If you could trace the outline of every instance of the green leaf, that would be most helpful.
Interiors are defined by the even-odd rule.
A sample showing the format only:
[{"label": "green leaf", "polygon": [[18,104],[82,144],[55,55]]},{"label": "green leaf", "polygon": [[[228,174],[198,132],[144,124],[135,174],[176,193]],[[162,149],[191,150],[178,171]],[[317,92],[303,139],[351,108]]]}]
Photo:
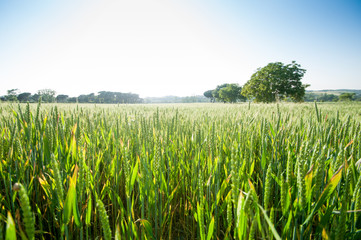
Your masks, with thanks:
[{"label": "green leaf", "polygon": [[[68,191],[65,202],[63,212],[63,222],[64,224],[68,224],[71,218],[72,212],[72,211],[75,207],[74,208],[74,204],[76,204],[76,181],[78,169],[78,168],[76,165],[73,176],[74,177],[70,178],[70,182]],[[73,219],[76,221],[79,219]]]},{"label": "green leaf", "polygon": [[291,211],[289,211],[289,214],[287,222],[283,228],[283,235],[287,236],[288,231],[289,233],[291,223],[292,221],[293,216],[293,212]]},{"label": "green leaf", "polygon": [[311,201],[312,193],[312,185],[313,173],[313,169],[314,165],[312,165],[310,169],[306,175],[305,177],[306,193],[307,202],[310,202]]},{"label": "green leaf", "polygon": [[212,237],[214,229],[214,217],[212,217],[212,219],[209,225],[208,229],[207,240],[210,240]]},{"label": "green leaf", "polygon": [[239,196],[238,201],[237,208],[236,225],[239,239],[244,239],[246,232],[246,228],[247,218],[245,210],[245,204],[248,199],[247,198],[249,198],[250,192],[248,194],[246,198],[247,199],[245,199],[243,194],[241,190]]},{"label": "green leaf", "polygon": [[139,221],[146,231],[147,235],[147,239],[149,236],[151,239],[155,239],[153,232],[153,230],[151,224],[149,223],[150,222],[144,219],[140,219],[135,222]]},{"label": "green leaf", "polygon": [[92,198],[93,197],[89,196],[87,205],[87,209],[85,221],[86,225],[88,225],[89,226],[91,221],[91,217],[92,203]]},{"label": "green leaf", "polygon": [[258,206],[261,210],[264,215],[265,219],[269,226],[276,240],[281,240],[281,238],[278,233],[270,219],[267,215],[266,211],[258,204],[257,204]]},{"label": "green leaf", "polygon": [[200,206],[198,202],[197,203],[197,209],[198,221],[200,233],[201,240],[204,240],[205,239],[203,225],[203,217],[202,219],[203,214],[203,210],[201,206]]},{"label": "green leaf", "polygon": [[131,177],[129,190],[129,194],[131,194],[132,191],[135,183],[136,178],[138,173],[139,159],[138,157],[138,160],[137,160],[135,165],[132,171]]},{"label": "green leaf", "polygon": [[272,134],[272,135],[274,138],[276,134],[271,123],[269,123],[270,130]]},{"label": "green leaf", "polygon": [[73,201],[73,211],[74,221],[77,226],[80,227],[81,223],[79,209],[78,210],[77,199],[76,190],[74,187],[73,194],[74,194]]},{"label": "green leaf", "polygon": [[302,225],[306,225],[313,217],[313,216],[316,212],[331,195],[337,186],[342,176],[342,168],[344,167],[340,167],[340,169],[334,174],[325,188],[322,193],[319,199],[315,205],[311,212],[305,221]]},{"label": "green leaf", "polygon": [[7,220],[6,231],[6,238],[4,239],[9,240],[16,240],[16,229],[15,224],[10,212],[8,212]]},{"label": "green leaf", "polygon": [[63,210],[63,222],[64,224],[68,224],[70,220],[72,212],[72,204],[74,195],[72,187],[73,184],[70,184],[70,187],[67,194]]},{"label": "green leaf", "polygon": [[262,169],[265,169],[266,163],[266,142],[264,141],[262,149],[261,164]]},{"label": "green leaf", "polygon": [[249,172],[249,176],[251,177],[254,171],[255,164],[255,160],[253,161],[252,162]]}]

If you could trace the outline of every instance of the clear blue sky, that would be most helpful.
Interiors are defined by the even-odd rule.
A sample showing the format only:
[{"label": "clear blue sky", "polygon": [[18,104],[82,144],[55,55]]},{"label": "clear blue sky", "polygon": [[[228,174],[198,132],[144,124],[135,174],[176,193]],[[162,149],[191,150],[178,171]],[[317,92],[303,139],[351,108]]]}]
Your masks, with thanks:
[{"label": "clear blue sky", "polygon": [[171,1],[159,0],[152,1],[142,0],[127,1],[123,0],[58,1],[40,0],[29,1],[21,0],[0,0],[0,95],[5,95],[8,89],[18,88],[22,92],[35,92],[40,89],[49,88],[56,90],[58,94],[67,94],[72,96],[105,90],[138,93],[142,97],[172,95],[184,96],[201,94],[205,91],[223,83],[238,83],[242,86],[258,68],[277,61],[288,63],[294,60],[307,70],[303,82],[311,85],[310,89],[361,89],[361,1],[285,0],[259,1],[233,0],[175,0]]}]

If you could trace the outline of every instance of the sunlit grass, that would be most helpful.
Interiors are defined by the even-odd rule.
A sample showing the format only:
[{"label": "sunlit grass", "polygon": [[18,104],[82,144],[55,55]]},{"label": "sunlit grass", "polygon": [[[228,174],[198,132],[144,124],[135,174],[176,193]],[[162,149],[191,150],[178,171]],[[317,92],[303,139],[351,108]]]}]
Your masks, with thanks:
[{"label": "sunlit grass", "polygon": [[[361,103],[311,104],[252,104],[239,104],[192,104],[124,105],[26,104],[0,104],[0,238],[8,234],[7,225],[13,229],[8,215],[14,219],[18,239],[22,235],[32,239],[31,212],[35,217],[35,239],[108,239],[112,238],[127,239],[300,239],[344,238],[356,239],[360,236],[361,220],[359,212],[361,204],[360,192],[361,180],[358,161],[361,157],[361,137],[360,133]],[[31,206],[24,204],[26,193]],[[20,185],[22,190],[17,192]]]}]

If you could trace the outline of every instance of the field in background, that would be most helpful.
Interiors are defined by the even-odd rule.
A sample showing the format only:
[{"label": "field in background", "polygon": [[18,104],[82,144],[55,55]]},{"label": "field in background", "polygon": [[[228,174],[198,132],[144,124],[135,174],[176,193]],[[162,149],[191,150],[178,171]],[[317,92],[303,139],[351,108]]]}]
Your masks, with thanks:
[{"label": "field in background", "polygon": [[271,104],[181,104],[159,105],[132,105],[20,104],[0,104],[0,239],[16,232],[18,238],[25,236],[30,239],[225,239],[361,239],[361,175],[360,171],[361,145],[361,103],[293,104],[289,103]]}]

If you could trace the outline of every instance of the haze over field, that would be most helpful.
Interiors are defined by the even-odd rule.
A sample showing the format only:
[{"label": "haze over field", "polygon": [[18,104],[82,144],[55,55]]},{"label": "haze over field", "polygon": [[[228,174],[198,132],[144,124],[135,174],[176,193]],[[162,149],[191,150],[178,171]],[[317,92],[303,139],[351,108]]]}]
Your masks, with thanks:
[{"label": "haze over field", "polygon": [[6,94],[6,90],[14,88],[34,93],[40,89],[49,88],[71,96],[105,90],[138,93],[142,97],[172,95],[182,96],[203,94],[205,90],[212,89],[223,83],[238,83],[242,86],[258,68],[266,65],[270,62],[280,61],[287,64],[294,60],[307,70],[303,82],[311,85],[310,89],[361,89],[361,80],[359,74],[361,67],[361,2],[356,0],[338,1],[288,1],[284,0],[266,1],[147,1],[143,0],[133,1],[44,1],[9,1],[1,0],[0,5],[0,96]]}]

